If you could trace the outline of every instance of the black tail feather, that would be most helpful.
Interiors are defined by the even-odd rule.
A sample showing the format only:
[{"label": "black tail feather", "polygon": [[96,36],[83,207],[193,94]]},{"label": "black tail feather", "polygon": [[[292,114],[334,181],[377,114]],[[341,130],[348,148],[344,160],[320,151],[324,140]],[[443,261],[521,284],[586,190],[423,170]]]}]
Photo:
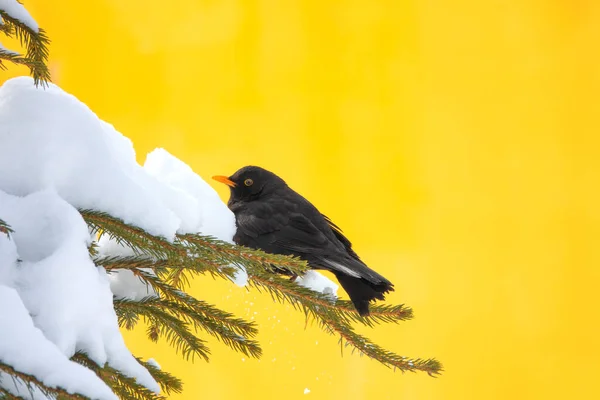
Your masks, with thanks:
[{"label": "black tail feather", "polygon": [[384,294],[394,290],[393,285],[387,280],[375,284],[362,278],[358,278],[347,275],[341,272],[334,272],[337,279],[350,298],[356,309],[361,316],[366,316],[370,315],[369,306],[370,301],[377,300],[384,300]]}]

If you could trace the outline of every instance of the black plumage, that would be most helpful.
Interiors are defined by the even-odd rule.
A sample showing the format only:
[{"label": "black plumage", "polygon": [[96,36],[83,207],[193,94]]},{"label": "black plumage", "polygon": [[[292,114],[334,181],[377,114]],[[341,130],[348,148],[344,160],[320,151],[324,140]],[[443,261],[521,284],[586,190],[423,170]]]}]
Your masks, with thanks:
[{"label": "black plumage", "polygon": [[294,255],[306,260],[311,268],[332,271],[360,314],[364,316],[369,314],[369,302],[376,299],[383,300],[386,292],[394,290],[392,283],[382,276],[365,265],[352,248],[352,244],[343,234],[340,228],[303,197],[290,188],[280,177],[262,168],[254,166],[248,166],[242,168],[230,177],[217,176],[213,178],[230,186],[231,194],[227,205],[235,213],[237,230],[233,240],[238,244],[276,254]]}]

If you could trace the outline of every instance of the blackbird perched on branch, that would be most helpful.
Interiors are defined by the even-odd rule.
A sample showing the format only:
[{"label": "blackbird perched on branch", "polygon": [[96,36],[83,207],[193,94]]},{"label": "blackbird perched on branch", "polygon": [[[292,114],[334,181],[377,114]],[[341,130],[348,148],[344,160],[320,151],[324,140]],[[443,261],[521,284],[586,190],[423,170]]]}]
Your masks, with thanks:
[{"label": "blackbird perched on branch", "polygon": [[240,169],[230,177],[216,176],[212,178],[227,185],[231,192],[228,206],[235,215],[237,228],[234,238],[235,243],[274,254],[293,255],[305,260],[311,268],[331,271],[349,296],[359,314],[363,316],[369,315],[369,302],[376,299],[383,300],[386,292],[394,290],[392,283],[382,276],[365,265],[354,251],[350,242],[336,225],[307,200],[288,186],[285,181],[273,173],[257,166],[247,166]]}]

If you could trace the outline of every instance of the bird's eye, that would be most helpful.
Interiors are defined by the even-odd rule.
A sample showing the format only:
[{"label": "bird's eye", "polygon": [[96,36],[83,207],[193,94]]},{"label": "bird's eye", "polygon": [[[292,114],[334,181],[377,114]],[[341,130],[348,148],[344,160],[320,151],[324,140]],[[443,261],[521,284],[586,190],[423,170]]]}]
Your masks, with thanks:
[{"label": "bird's eye", "polygon": [[251,179],[246,179],[244,182],[245,186],[251,186],[253,184],[253,180]]}]

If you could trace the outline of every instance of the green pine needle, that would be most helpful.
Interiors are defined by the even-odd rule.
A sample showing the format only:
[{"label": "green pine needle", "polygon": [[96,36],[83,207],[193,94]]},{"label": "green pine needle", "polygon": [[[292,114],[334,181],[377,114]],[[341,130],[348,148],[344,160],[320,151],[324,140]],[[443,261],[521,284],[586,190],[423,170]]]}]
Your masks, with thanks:
[{"label": "green pine needle", "polygon": [[177,394],[181,393],[183,390],[183,382],[178,378],[158,368],[152,364],[142,360],[140,358],[136,358],[138,362],[144,366],[148,370],[152,376],[161,387],[162,391],[164,391],[166,395]]},{"label": "green pine needle", "polygon": [[41,28],[36,32],[17,19],[13,17],[0,8],[0,17],[5,22],[0,27],[0,31],[9,37],[15,37],[20,41],[21,45],[27,49],[27,53],[25,57],[15,55],[9,52],[0,51],[0,66],[2,66],[1,60],[9,61],[18,64],[22,64],[28,66],[36,86],[41,85],[46,86],[51,79],[50,72],[47,66],[49,52],[48,48],[50,41],[45,31]]},{"label": "green pine needle", "polygon": [[[166,398],[153,392],[144,386],[138,383],[135,378],[129,377],[107,365],[99,366],[85,354],[80,352],[74,355],[71,360],[80,364],[95,372],[109,387],[120,399],[127,400],[165,400]],[[182,388],[181,381],[164,372],[156,373],[157,367],[148,368],[147,363],[141,363],[145,365],[151,374],[160,385],[167,394],[171,392],[179,393]],[[160,379],[156,379],[157,375]],[[163,378],[161,383],[160,378]]]},{"label": "green pine needle", "polygon": [[119,321],[119,325],[127,329],[131,329],[138,323],[140,315],[149,325],[147,332],[149,339],[156,342],[161,337],[165,338],[172,347],[186,359],[193,359],[198,356],[208,362],[210,351],[203,340],[194,335],[188,322],[179,318],[169,311],[170,304],[165,303],[165,301],[155,297],[146,297],[140,301],[136,301],[125,299],[114,299],[114,305]]}]

